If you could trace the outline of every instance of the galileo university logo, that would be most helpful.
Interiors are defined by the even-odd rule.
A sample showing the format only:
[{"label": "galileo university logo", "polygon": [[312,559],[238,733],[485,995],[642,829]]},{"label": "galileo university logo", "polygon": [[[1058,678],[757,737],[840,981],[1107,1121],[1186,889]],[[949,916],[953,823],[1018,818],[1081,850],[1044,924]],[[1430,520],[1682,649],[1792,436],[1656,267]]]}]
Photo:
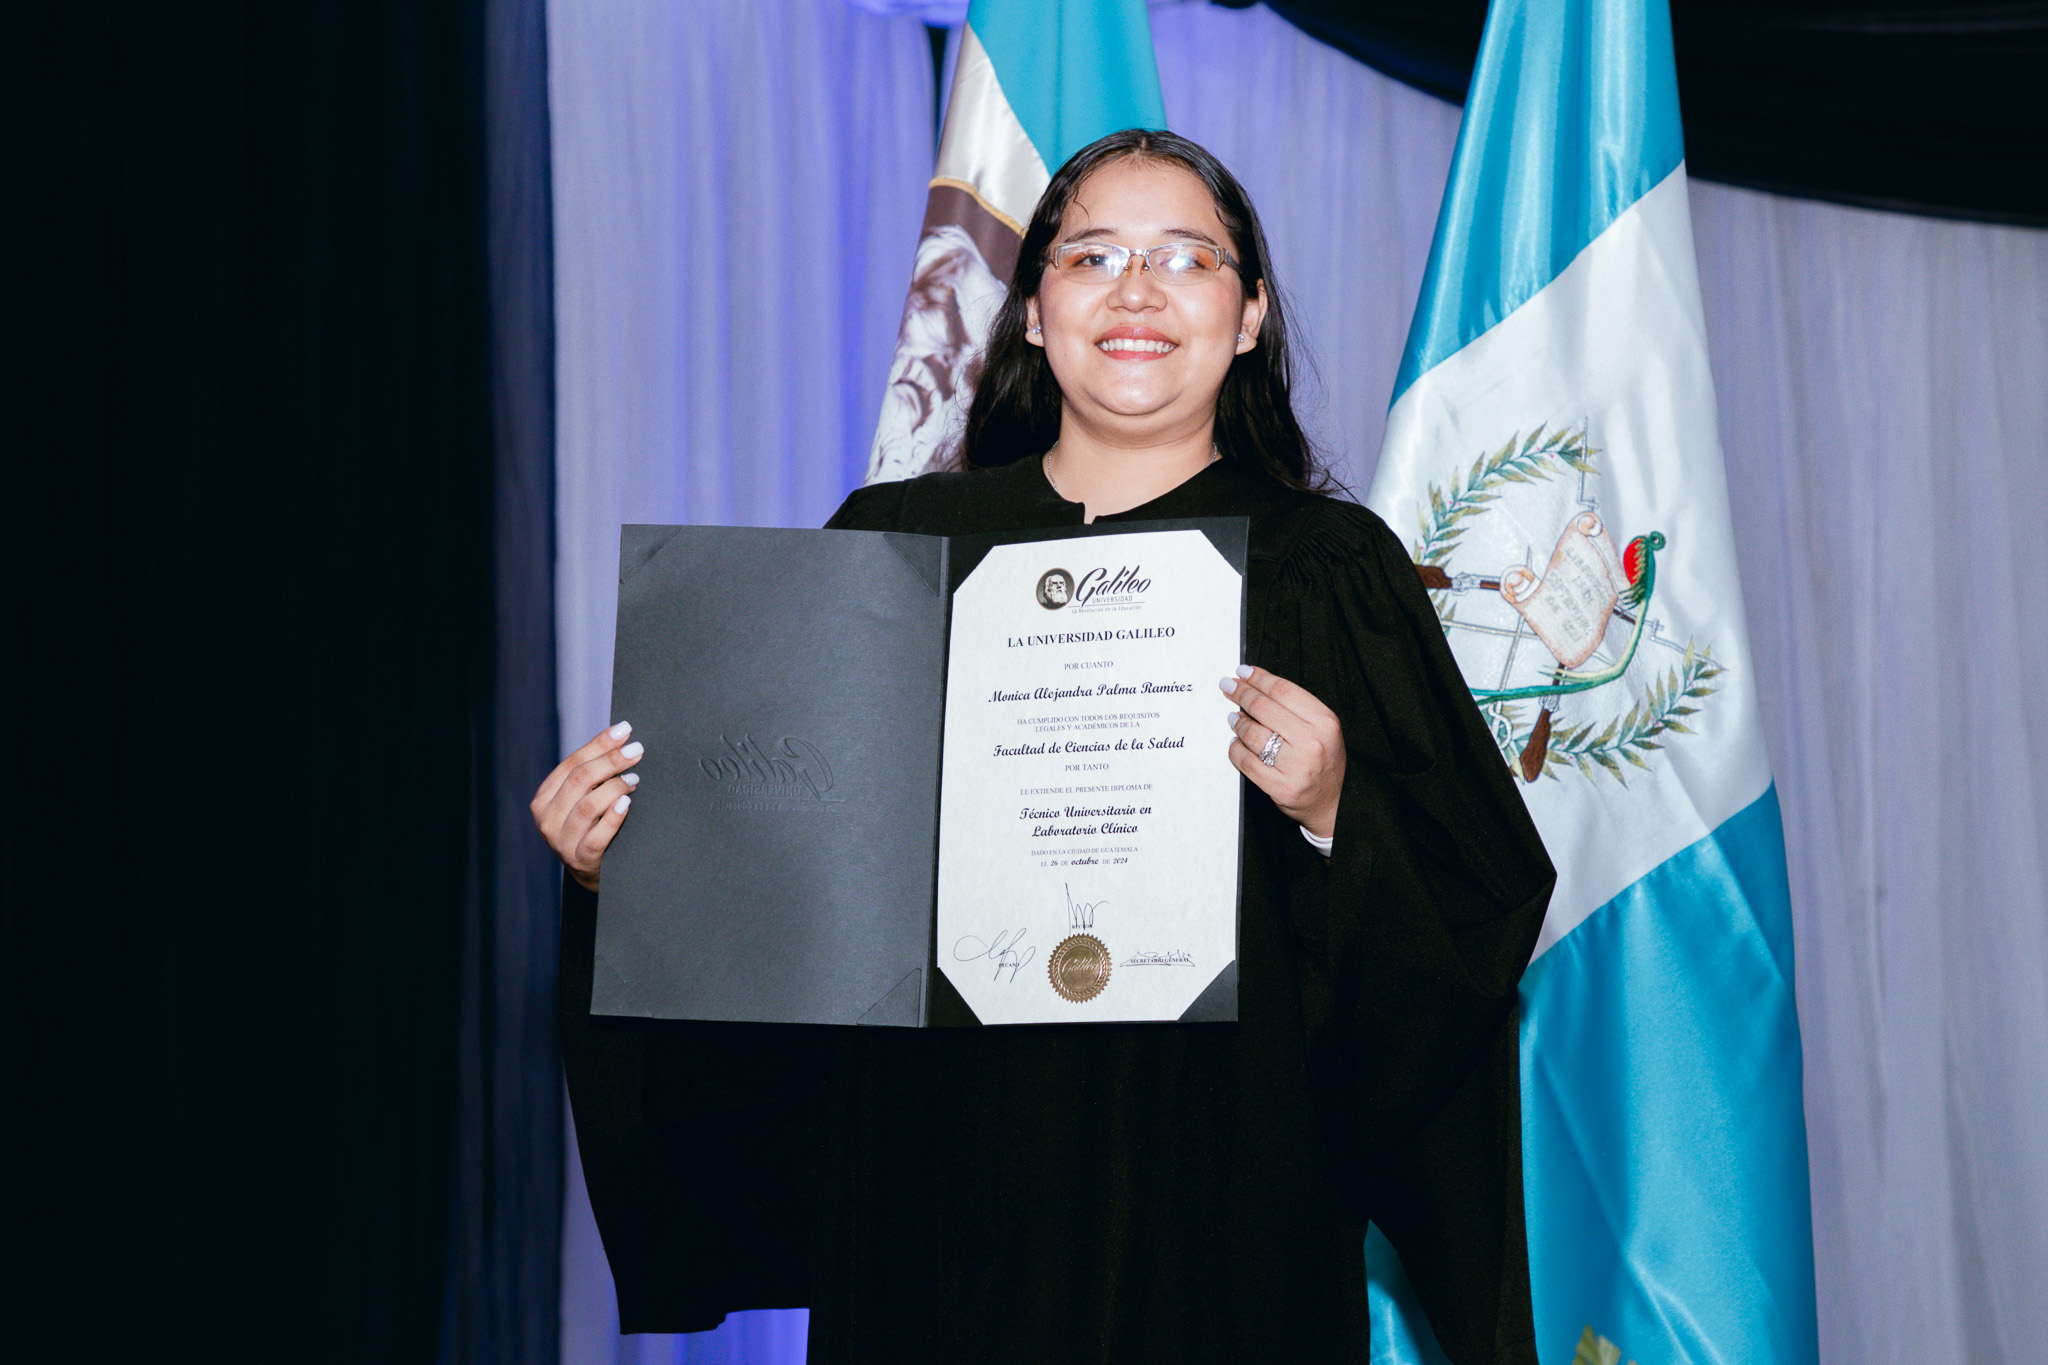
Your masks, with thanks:
[{"label": "galileo university logo", "polygon": [[1070,572],[1060,567],[1049,570],[1038,579],[1034,596],[1039,605],[1049,610],[1057,610],[1072,605],[1083,607],[1090,605],[1111,606],[1126,604],[1149,589],[1152,581],[1142,576],[1141,566],[1125,566],[1113,572],[1100,567],[1088,571],[1077,581]]}]

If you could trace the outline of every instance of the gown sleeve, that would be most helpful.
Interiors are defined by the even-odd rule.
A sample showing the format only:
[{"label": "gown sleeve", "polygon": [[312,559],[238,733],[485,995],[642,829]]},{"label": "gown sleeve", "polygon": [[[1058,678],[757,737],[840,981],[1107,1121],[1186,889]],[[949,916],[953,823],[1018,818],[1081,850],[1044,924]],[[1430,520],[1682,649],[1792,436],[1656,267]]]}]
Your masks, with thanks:
[{"label": "gown sleeve", "polygon": [[1339,1163],[1363,1211],[1392,1241],[1444,1348],[1454,1362],[1534,1361],[1520,1164],[1517,986],[1540,929],[1555,876],[1526,808],[1457,668],[1431,604],[1402,546],[1375,515],[1354,505],[1330,502],[1302,532],[1279,567],[1273,608],[1261,636],[1275,663],[1299,668],[1295,680],[1330,706],[1342,723],[1348,759],[1330,858],[1321,879],[1293,883],[1300,916],[1315,923],[1326,946],[1329,999],[1309,1012],[1327,1019],[1327,1033],[1311,1046]]},{"label": "gown sleeve", "polygon": [[732,1309],[804,1306],[809,1302],[808,1231],[817,1190],[812,1112],[823,1061],[816,1037],[787,1027],[605,1018],[589,1014],[598,897],[564,876],[558,1032],[588,1195],[613,1273],[622,1332],[692,1332],[716,1327]]}]

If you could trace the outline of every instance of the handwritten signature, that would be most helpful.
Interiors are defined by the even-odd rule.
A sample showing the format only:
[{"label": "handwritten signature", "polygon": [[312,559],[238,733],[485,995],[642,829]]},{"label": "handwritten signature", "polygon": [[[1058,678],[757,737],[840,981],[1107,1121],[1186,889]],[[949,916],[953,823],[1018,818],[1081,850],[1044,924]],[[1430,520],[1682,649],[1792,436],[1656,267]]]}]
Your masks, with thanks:
[{"label": "handwritten signature", "polygon": [[1023,945],[1026,929],[997,933],[991,942],[975,936],[963,936],[955,944],[955,960],[965,962],[982,961],[992,964],[992,980],[1014,982],[1019,972],[1035,958],[1037,949]]},{"label": "handwritten signature", "polygon": [[1194,961],[1189,951],[1176,949],[1161,951],[1139,951],[1128,957],[1121,965],[1127,967],[1162,966],[1194,966]]},{"label": "handwritten signature", "polygon": [[1096,910],[1108,901],[1086,902],[1076,902],[1072,896],[1070,886],[1063,883],[1063,888],[1065,892],[1069,926],[1070,930],[1085,930],[1094,928]]}]

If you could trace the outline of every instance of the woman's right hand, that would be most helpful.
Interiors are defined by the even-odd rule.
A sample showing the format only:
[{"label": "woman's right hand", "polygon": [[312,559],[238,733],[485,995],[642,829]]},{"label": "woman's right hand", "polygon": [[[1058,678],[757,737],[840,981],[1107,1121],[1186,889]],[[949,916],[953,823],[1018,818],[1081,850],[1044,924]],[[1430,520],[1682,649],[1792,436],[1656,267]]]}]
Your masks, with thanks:
[{"label": "woman's right hand", "polygon": [[632,728],[629,722],[622,722],[601,733],[564,759],[539,786],[530,807],[537,828],[573,877],[590,892],[598,890],[600,859],[623,823],[631,803],[631,792],[640,779],[628,771],[645,752],[639,742],[627,742]]}]

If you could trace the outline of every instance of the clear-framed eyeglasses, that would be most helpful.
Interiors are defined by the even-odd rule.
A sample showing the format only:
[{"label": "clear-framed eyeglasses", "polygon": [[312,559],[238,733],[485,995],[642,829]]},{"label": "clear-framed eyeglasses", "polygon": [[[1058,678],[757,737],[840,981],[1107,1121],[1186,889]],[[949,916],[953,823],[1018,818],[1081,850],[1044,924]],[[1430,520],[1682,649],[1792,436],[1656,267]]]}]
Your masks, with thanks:
[{"label": "clear-framed eyeglasses", "polygon": [[1237,269],[1237,263],[1228,250],[1202,243],[1178,242],[1137,249],[1106,242],[1083,241],[1057,244],[1048,252],[1048,264],[1063,277],[1084,284],[1107,284],[1119,279],[1132,269],[1134,260],[1142,261],[1154,278],[1167,285],[1194,285],[1214,279],[1223,268]]}]

